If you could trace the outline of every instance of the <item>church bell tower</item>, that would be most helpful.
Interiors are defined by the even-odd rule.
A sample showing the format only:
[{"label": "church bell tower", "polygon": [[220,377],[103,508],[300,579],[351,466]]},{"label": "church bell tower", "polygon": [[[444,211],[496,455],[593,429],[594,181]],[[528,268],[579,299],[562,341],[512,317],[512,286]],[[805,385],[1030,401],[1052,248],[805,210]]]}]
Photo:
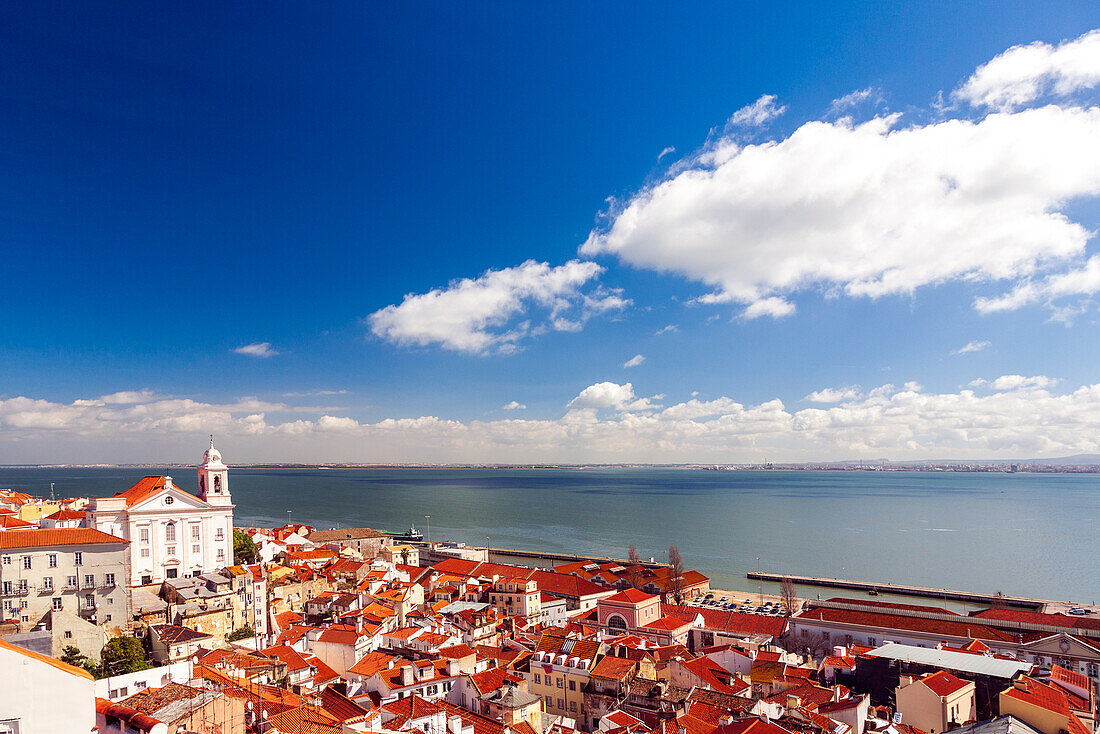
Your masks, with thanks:
[{"label": "church bell tower", "polygon": [[202,462],[198,467],[199,498],[214,506],[232,506],[228,483],[228,468],[222,461],[221,454],[214,446],[213,437],[211,436],[209,448],[203,454]]}]

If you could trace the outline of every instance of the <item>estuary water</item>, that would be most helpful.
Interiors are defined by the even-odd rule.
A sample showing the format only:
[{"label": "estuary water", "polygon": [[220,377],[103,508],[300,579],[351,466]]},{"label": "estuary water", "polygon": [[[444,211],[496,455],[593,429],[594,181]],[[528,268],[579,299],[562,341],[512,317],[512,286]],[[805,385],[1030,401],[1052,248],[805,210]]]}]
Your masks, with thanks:
[{"label": "estuary water", "polygon": [[[900,583],[1086,602],[1100,601],[1100,474],[1042,474],[798,471],[718,471],[647,468],[555,469],[317,468],[273,469],[231,468],[229,481],[238,526],[275,526],[292,520],[322,528],[345,526],[403,530],[413,523],[424,531],[430,514],[430,537],[484,545],[489,535],[491,547],[624,557],[632,543],[644,557],[663,559],[670,544],[677,544],[687,565],[709,575],[716,589],[757,590],[743,575],[757,566],[776,572]],[[197,490],[194,468],[0,468],[0,486],[47,496],[52,481],[59,496],[105,496],[125,489],[146,474],[168,473],[184,490]]]}]

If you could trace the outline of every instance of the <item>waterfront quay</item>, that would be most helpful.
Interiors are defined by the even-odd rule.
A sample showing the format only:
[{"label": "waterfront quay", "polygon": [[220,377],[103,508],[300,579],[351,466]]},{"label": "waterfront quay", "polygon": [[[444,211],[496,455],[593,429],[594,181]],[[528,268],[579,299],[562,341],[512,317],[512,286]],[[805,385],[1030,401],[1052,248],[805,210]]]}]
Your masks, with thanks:
[{"label": "waterfront quay", "polygon": [[746,575],[749,580],[781,583],[788,580],[797,585],[856,590],[877,594],[882,593],[957,601],[975,604],[1000,605],[1037,611],[1046,607],[1049,602],[1037,599],[976,592],[934,588],[903,584],[861,581],[809,576],[803,576],[761,571],[750,571]]}]

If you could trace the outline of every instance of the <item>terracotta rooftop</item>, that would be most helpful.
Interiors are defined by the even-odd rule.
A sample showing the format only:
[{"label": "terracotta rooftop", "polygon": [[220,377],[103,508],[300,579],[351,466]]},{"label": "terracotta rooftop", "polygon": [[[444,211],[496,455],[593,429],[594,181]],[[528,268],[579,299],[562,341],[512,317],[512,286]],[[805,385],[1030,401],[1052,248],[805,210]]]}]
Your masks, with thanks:
[{"label": "terracotta rooftop", "polygon": [[0,532],[0,549],[9,550],[37,547],[104,544],[129,544],[130,541],[110,535],[98,530],[87,528],[56,528],[27,530],[17,529]]},{"label": "terracotta rooftop", "polygon": [[964,681],[956,677],[945,671],[940,671],[920,679],[920,681],[937,695],[942,697],[951,695],[970,685],[969,681]]}]

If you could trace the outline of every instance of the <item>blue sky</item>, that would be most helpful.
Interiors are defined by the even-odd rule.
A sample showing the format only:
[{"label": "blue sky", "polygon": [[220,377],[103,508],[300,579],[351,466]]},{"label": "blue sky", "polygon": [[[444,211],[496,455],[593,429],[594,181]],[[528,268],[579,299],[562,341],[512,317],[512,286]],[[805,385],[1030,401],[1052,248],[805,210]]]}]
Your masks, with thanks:
[{"label": "blue sky", "polygon": [[0,232],[7,275],[0,290],[0,462],[186,460],[199,437],[212,431],[238,460],[463,461],[728,461],[1055,455],[1098,450],[1090,405],[1096,382],[1100,259],[1094,262],[1099,164],[1095,6],[1081,3],[691,5],[403,5],[399,7],[190,4],[185,11],[130,4],[23,4],[4,8],[0,52]]}]

